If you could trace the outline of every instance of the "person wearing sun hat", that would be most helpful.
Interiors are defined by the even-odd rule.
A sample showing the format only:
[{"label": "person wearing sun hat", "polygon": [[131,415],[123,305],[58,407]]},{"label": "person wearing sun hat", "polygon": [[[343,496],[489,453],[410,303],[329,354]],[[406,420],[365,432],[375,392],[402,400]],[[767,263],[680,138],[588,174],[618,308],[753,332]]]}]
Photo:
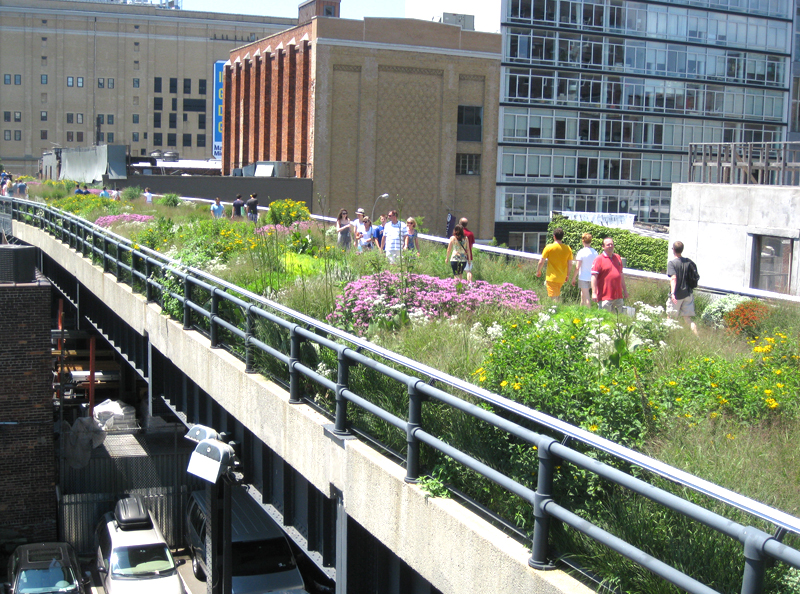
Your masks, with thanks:
[{"label": "person wearing sun hat", "polygon": [[365,217],[365,212],[363,208],[357,208],[355,212],[358,220],[353,221],[352,224],[354,231],[352,235],[356,244],[358,243],[357,238],[359,235],[364,233],[365,229],[364,221]]}]

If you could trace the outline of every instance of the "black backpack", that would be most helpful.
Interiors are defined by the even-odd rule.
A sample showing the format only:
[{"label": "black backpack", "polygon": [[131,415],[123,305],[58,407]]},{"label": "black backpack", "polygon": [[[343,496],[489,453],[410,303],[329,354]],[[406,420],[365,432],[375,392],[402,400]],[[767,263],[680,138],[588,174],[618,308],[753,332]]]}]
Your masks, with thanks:
[{"label": "black backpack", "polygon": [[690,259],[686,259],[688,260],[685,272],[685,281],[687,288],[691,291],[695,289],[698,285],[700,277],[696,264]]}]

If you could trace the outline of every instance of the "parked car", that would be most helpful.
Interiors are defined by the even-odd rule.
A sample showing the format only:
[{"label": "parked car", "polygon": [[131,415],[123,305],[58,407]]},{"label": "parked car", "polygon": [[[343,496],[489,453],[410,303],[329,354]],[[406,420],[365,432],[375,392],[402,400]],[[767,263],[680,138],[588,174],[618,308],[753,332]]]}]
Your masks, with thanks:
[{"label": "parked car", "polygon": [[[288,593],[293,594],[306,593],[304,581],[286,535],[281,528],[252,497],[241,488],[233,487],[231,495],[232,574],[232,594]],[[209,506],[205,490],[191,493],[187,509],[185,528],[185,541],[191,556],[193,573],[199,579],[204,580],[208,572],[206,564],[206,530],[209,514]]]},{"label": "parked car", "polygon": [[73,548],[70,544],[62,542],[43,543],[22,545],[16,548],[9,558],[7,575],[9,582],[5,584],[5,591],[9,594],[31,594],[68,593],[86,594],[89,578],[82,575],[80,564]]},{"label": "parked car", "polygon": [[131,496],[117,502],[114,512],[105,513],[96,530],[97,565],[106,594],[179,594],[183,594],[183,586],[177,570],[177,565],[163,536],[151,513],[146,507],[142,498],[138,496]]}]

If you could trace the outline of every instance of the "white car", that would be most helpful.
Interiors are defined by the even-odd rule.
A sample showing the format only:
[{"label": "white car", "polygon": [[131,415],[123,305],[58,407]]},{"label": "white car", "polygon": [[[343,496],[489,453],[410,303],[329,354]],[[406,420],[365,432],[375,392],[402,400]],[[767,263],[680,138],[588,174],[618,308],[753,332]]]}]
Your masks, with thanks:
[{"label": "white car", "polygon": [[140,496],[131,496],[117,502],[114,513],[105,513],[96,530],[97,564],[106,594],[180,594],[184,593],[183,584],[178,574],[177,565],[157,524]]}]

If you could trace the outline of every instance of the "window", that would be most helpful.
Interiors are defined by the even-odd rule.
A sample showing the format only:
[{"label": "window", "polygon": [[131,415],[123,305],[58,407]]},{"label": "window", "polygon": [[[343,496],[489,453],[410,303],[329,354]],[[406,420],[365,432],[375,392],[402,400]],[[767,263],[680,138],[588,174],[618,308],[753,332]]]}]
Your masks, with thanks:
[{"label": "window", "polygon": [[199,147],[205,147],[206,145],[206,136],[202,134],[198,134],[196,138],[196,146]]},{"label": "window", "polygon": [[482,107],[476,106],[458,106],[457,133],[457,141],[475,141],[480,142],[482,138]]},{"label": "window", "polygon": [[177,126],[177,114],[175,113],[169,113],[169,128],[176,128]]},{"label": "window", "polygon": [[183,136],[182,141],[182,146],[185,147],[191,147],[192,145],[192,135],[190,134],[185,133],[181,136]]},{"label": "window", "polygon": [[84,140],[84,134],[82,131],[78,131],[76,134],[76,141],[79,142],[83,142]]},{"label": "window", "polygon": [[169,88],[169,92],[172,93],[177,93],[177,78],[172,77],[174,78],[170,78]]},{"label": "window", "polygon": [[108,78],[107,81],[107,88],[109,89],[113,89],[114,87],[114,78]]},{"label": "window", "polygon": [[4,130],[4,140],[9,141],[11,141],[11,131],[9,130]]},{"label": "window", "polygon": [[139,96],[133,96],[132,100],[132,104],[135,106],[138,106],[139,104]]},{"label": "window", "polygon": [[42,93],[41,96],[41,103],[46,104],[48,99],[47,93]]},{"label": "window", "polygon": [[68,76],[67,79],[67,86],[69,87],[73,87],[74,85],[74,77],[70,76]]},{"label": "window", "polygon": [[144,132],[143,137],[144,140],[147,140],[148,136],[148,133],[146,132]]},{"label": "window", "polygon": [[105,122],[104,114],[98,114],[97,117],[97,124],[99,125],[103,125]]},{"label": "window", "polygon": [[106,120],[108,125],[114,125],[114,115],[112,114],[108,114]]},{"label": "window", "polygon": [[183,82],[183,93],[186,94],[191,94],[191,79],[189,78],[185,78]]},{"label": "window", "polygon": [[17,141],[21,141],[21,130],[15,130],[14,133],[14,140]]},{"label": "window", "polygon": [[523,233],[517,232],[510,232],[508,240],[508,248],[531,253],[541,253],[544,249],[550,236],[547,232],[527,232]]},{"label": "window", "polygon": [[47,65],[47,56],[42,56],[41,59],[41,66],[46,67]]},{"label": "window", "polygon": [[107,143],[111,144],[112,143],[114,142],[114,133],[112,132],[108,132],[107,135]]},{"label": "window", "polygon": [[183,122],[188,122],[188,114],[184,112],[182,118]]},{"label": "window", "polygon": [[48,136],[48,131],[46,130],[41,130],[40,133],[40,138],[44,140],[46,140]]},{"label": "window", "polygon": [[173,133],[168,133],[167,138],[167,146],[176,147],[177,145],[177,134]]},{"label": "window", "polygon": [[480,175],[481,155],[479,154],[462,154],[456,154],[456,175]]},{"label": "window", "polygon": [[133,64],[133,69],[135,70],[139,70],[140,68],[140,62],[137,60],[135,60]]},{"label": "window", "polygon": [[84,81],[83,77],[77,77],[76,82],[76,86],[79,87],[83,87],[84,85]]},{"label": "window", "polygon": [[40,114],[40,120],[43,121],[47,121],[48,116],[48,112],[46,111],[41,111]]},{"label": "window", "polygon": [[198,129],[202,130],[206,129],[206,115],[205,113],[201,113],[199,114],[198,115]]},{"label": "window", "polygon": [[132,123],[135,124],[139,124],[139,114],[132,114]]},{"label": "window", "polygon": [[153,89],[154,93],[161,93],[162,91],[162,78],[160,77],[155,77],[154,80],[154,87]]},{"label": "window", "polygon": [[9,111],[4,111],[3,114],[3,121],[6,122],[10,122],[11,120],[11,112]]},{"label": "window", "polygon": [[324,7],[324,16],[329,17],[335,17],[336,13],[335,6],[331,6],[329,5]]},{"label": "window", "polygon": [[97,143],[105,142],[104,141],[104,133],[102,132],[97,132]]},{"label": "window", "polygon": [[44,85],[48,84],[48,75],[46,74],[42,74],[40,80],[42,85]]},{"label": "window", "polygon": [[792,265],[793,240],[788,238],[762,235],[753,235],[753,251],[751,273],[751,288],[787,294],[790,292],[790,277]]},{"label": "window", "polygon": [[142,156],[146,155],[146,150],[145,148],[141,148],[140,151],[140,155]]},{"label": "window", "polygon": [[154,146],[162,146],[163,144],[162,137],[162,133],[154,133],[153,138],[153,142]]},{"label": "window", "polygon": [[192,112],[206,112],[206,99],[183,99],[183,111]]},{"label": "window", "polygon": [[104,78],[98,78],[97,80],[97,84],[98,88],[104,88],[105,81]]},{"label": "window", "polygon": [[66,121],[68,124],[72,124],[74,121],[74,114],[72,113],[67,113],[66,116]]},{"label": "window", "polygon": [[203,95],[207,94],[206,93],[206,87],[207,83],[206,79],[199,79],[198,82],[198,94]]},{"label": "window", "polygon": [[154,113],[153,116],[154,116],[153,123],[154,128],[160,128],[161,126],[161,118],[162,114],[160,113]]},{"label": "window", "polygon": [[74,140],[74,132],[72,131],[68,131],[66,134],[67,142],[73,142]]},{"label": "window", "polygon": [[163,110],[163,98],[161,97],[156,97],[154,98],[154,102],[153,109],[156,110]]},{"label": "window", "polygon": [[15,74],[14,77],[14,84],[17,85],[21,85],[21,75],[17,74]]},{"label": "window", "polygon": [[132,135],[132,141],[135,142],[139,142],[139,133],[137,132],[133,132]]},{"label": "window", "polygon": [[139,52],[140,50],[140,43],[138,42],[134,42],[134,52]]},{"label": "window", "polygon": [[178,109],[178,102],[177,98],[172,98],[171,105],[172,105],[171,110],[173,111],[177,111]]},{"label": "window", "polygon": [[76,113],[76,123],[79,124],[83,124],[84,122],[84,118],[82,113],[78,113],[77,115]]},{"label": "window", "polygon": [[4,74],[4,84],[6,85],[10,85],[11,83],[11,75],[9,74]]},{"label": "window", "polygon": [[47,46],[47,37],[42,37],[41,39],[43,48]]},{"label": "window", "polygon": [[133,88],[140,88],[140,79],[138,78],[133,78]]},{"label": "window", "polygon": [[21,122],[21,112],[17,111],[15,111],[14,114],[14,122]]}]

